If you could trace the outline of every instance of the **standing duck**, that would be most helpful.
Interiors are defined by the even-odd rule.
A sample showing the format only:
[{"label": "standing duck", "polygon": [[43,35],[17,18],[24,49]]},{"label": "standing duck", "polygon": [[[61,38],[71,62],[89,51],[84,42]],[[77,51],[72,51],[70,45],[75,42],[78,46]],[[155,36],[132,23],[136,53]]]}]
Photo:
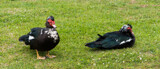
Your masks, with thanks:
[{"label": "standing duck", "polygon": [[121,48],[130,47],[134,45],[135,41],[135,37],[132,31],[132,26],[129,24],[125,25],[118,31],[112,32],[107,33],[102,36],[99,34],[98,35],[99,37],[96,41],[92,42],[86,44],[85,46],[87,46],[91,48],[99,48],[110,49]]},{"label": "standing duck", "polygon": [[[55,17],[51,16],[49,17],[48,17],[45,24],[46,26],[46,28],[42,28],[36,27],[38,28],[32,28],[31,31],[32,32],[30,32],[26,35],[21,36],[19,39],[19,41],[21,41],[25,42],[26,45],[30,45],[30,49],[32,49],[36,50],[37,55],[37,59],[45,59],[47,57],[50,58],[57,57],[53,55],[49,55],[49,51],[52,49],[59,43],[60,39],[58,34],[56,30],[56,26],[55,23],[54,18]],[[47,51],[46,57],[43,57],[39,56],[38,50],[39,51]]]}]

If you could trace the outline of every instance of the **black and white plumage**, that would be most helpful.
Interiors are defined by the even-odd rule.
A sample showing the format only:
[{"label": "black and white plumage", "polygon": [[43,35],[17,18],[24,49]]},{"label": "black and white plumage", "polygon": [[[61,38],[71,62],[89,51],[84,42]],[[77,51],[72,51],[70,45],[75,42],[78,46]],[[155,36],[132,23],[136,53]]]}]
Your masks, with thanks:
[{"label": "black and white plumage", "polygon": [[[55,17],[51,16],[49,17],[48,17],[45,24],[46,24],[46,28],[42,28],[36,27],[38,28],[32,28],[31,31],[32,32],[30,32],[26,35],[21,36],[19,39],[19,41],[21,41],[25,42],[26,45],[30,45],[30,49],[35,49],[37,52],[37,59],[45,59],[45,57],[40,57],[38,53],[38,51],[49,51],[52,49],[59,43],[60,39],[57,31],[56,30],[55,21],[54,23],[54,18]],[[54,57],[56,56],[50,56],[49,53],[50,52],[48,52],[46,56],[50,58]]]},{"label": "black and white plumage", "polygon": [[91,48],[103,48],[107,49],[120,48],[130,47],[134,45],[135,41],[135,37],[132,31],[132,27],[129,23],[128,25],[124,25],[119,31],[111,32],[107,33],[102,36],[98,34],[99,38],[95,41],[88,43],[85,45]]}]

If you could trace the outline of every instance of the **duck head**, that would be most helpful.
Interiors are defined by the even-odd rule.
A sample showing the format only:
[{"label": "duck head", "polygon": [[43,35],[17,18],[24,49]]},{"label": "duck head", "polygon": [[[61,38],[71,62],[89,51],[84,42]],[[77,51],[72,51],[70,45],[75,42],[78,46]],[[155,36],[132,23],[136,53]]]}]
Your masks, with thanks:
[{"label": "duck head", "polygon": [[122,32],[127,33],[132,33],[133,34],[132,30],[132,26],[129,24],[125,25],[118,31]]},{"label": "duck head", "polygon": [[46,27],[49,28],[56,28],[55,21],[54,22],[54,17],[53,16],[49,16],[46,21]]}]

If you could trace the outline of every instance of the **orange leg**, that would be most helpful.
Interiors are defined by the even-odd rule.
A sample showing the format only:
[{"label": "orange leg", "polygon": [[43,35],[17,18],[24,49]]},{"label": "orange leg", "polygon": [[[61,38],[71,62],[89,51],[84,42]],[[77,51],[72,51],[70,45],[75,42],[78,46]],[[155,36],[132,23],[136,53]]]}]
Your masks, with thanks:
[{"label": "orange leg", "polygon": [[45,59],[45,57],[43,57],[39,56],[38,50],[36,50],[37,55],[37,59]]},{"label": "orange leg", "polygon": [[49,58],[53,58],[57,56],[51,55],[49,55],[49,51],[48,50],[46,56]]}]

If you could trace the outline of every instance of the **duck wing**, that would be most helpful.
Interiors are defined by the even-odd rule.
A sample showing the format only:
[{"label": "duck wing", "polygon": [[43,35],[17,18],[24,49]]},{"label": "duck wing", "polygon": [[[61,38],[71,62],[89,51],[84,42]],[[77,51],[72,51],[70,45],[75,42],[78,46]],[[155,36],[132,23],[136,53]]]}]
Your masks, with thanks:
[{"label": "duck wing", "polygon": [[31,29],[31,32],[30,32],[26,35],[21,36],[19,39],[19,41],[24,41],[26,45],[30,45],[30,41],[36,38],[37,38],[41,31],[41,29],[44,29],[42,28],[37,28],[39,27]]},{"label": "duck wing", "polygon": [[103,35],[106,37],[106,38],[98,42],[99,43],[101,44],[103,48],[115,48],[117,45],[117,47],[126,43],[130,42],[132,40],[131,37],[127,36],[123,34],[118,33],[120,34],[110,33],[108,34]]},{"label": "duck wing", "polygon": [[36,27],[38,28],[33,28],[32,27],[31,32],[28,33],[28,35],[33,36],[35,38],[37,38],[41,33],[42,35],[43,29],[44,28],[42,28]]}]

